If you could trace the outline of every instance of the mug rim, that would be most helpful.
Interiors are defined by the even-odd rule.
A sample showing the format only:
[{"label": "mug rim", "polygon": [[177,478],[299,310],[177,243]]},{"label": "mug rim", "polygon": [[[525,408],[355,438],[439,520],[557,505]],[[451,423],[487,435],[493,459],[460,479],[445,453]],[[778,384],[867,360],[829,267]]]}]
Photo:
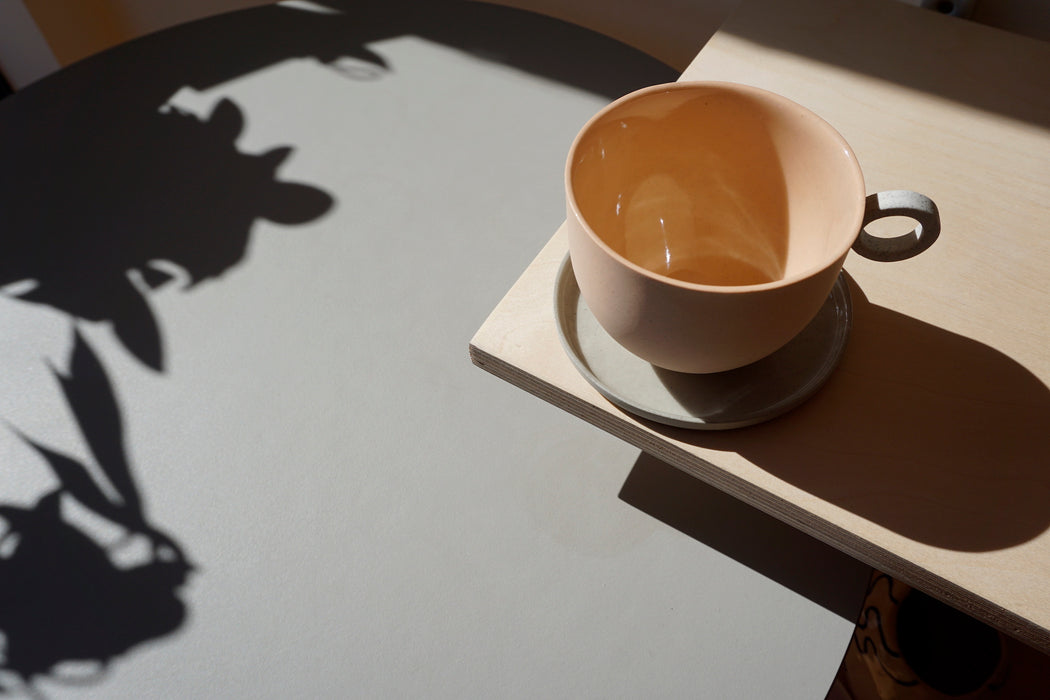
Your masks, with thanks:
[{"label": "mug rim", "polygon": [[[780,94],[751,85],[727,81],[690,80],[652,85],[631,92],[609,103],[590,118],[575,136],[569,150],[565,167],[565,180],[566,198],[574,216],[588,237],[608,255],[629,269],[652,280],[689,290],[714,291],[721,293],[743,293],[781,288],[817,275],[846,256],[859,235],[863,224],[866,190],[862,170],[855,153],[842,134],[826,120],[808,108]],[[842,147],[857,179],[857,195],[855,201],[853,235],[821,263],[780,279],[757,284],[739,285],[718,285],[689,282],[655,272],[635,263],[613,249],[596,233],[582,213],[576,200],[572,179],[572,169],[577,151],[583,139],[596,124],[617,108],[652,94],[696,89],[699,88],[714,88],[761,98],[804,112],[835,141]]]}]

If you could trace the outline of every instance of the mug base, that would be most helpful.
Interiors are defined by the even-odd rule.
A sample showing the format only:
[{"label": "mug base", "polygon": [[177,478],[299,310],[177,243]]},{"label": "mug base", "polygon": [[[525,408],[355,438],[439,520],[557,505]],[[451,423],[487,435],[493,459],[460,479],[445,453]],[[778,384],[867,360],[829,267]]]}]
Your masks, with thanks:
[{"label": "mug base", "polygon": [[730,371],[708,374],[685,374],[656,367],[626,350],[605,331],[591,313],[579,292],[570,259],[566,256],[557,275],[555,294],[556,326],[567,354],[582,376],[609,401],[633,415],[663,424],[690,429],[721,430],[750,426],[779,416],[805,402],[828,380],[843,354],[852,324],[852,306],[847,282],[842,272],[823,306],[808,326],[780,350],[752,364]]}]

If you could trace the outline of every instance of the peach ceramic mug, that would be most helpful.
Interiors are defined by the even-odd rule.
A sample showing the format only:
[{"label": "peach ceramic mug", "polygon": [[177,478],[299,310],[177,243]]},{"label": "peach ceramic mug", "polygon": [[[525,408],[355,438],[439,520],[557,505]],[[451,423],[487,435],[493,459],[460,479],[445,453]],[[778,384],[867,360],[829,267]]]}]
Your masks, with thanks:
[{"label": "peach ceramic mug", "polygon": [[[627,350],[661,368],[690,373],[711,373],[737,368],[766,357],[785,345],[813,319],[829,295],[851,247],[865,257],[887,261],[908,258],[931,246],[941,228],[935,204],[923,195],[906,191],[883,192],[866,198],[862,171],[852,150],[840,134],[816,114],[777,94],[737,83],[681,82],[644,88],[610,104],[587,123],[573,142],[566,165],[567,225],[571,262],[583,299],[602,327]],[[912,217],[919,224],[910,234],[880,239],[862,228],[875,219],[897,215]]]}]

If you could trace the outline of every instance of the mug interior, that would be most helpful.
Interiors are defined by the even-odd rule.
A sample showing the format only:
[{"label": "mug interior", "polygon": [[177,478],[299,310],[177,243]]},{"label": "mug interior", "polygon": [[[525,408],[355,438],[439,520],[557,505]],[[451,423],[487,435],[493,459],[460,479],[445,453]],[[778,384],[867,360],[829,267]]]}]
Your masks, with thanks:
[{"label": "mug interior", "polygon": [[847,252],[861,226],[865,191],[861,171],[852,150],[838,132],[814,113],[778,95],[746,86],[721,83],[679,83],[646,89],[618,100],[594,117],[580,133],[570,152],[567,170],[568,200],[592,234],[619,256],[650,272],[692,284],[727,286],[775,284],[806,276],[836,261]]}]

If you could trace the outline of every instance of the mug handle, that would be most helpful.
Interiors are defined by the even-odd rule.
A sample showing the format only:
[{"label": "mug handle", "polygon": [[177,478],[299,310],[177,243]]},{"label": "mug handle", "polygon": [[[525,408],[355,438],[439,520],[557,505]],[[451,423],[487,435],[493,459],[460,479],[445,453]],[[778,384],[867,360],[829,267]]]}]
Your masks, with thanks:
[{"label": "mug handle", "polygon": [[[889,262],[910,258],[926,250],[935,242],[940,232],[940,221],[938,209],[933,201],[924,195],[909,190],[891,190],[870,195],[866,198],[864,218],[862,228],[852,247],[859,254],[874,261]],[[909,233],[890,238],[877,237],[870,234],[864,228],[873,221],[890,216],[905,216],[918,221],[917,226]]]}]

